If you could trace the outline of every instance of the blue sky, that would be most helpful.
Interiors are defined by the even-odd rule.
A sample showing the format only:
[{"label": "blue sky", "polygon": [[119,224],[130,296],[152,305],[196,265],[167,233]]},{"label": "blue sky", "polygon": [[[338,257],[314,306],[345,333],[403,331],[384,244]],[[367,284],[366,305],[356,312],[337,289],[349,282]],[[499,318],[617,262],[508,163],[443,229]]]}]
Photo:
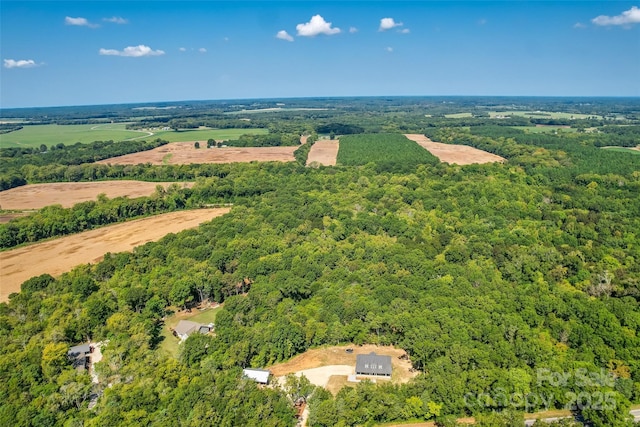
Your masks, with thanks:
[{"label": "blue sky", "polygon": [[640,96],[640,2],[610,1],[406,1],[277,1],[180,1],[100,1],[0,1],[0,108],[187,100],[324,96],[438,95],[627,96]]}]

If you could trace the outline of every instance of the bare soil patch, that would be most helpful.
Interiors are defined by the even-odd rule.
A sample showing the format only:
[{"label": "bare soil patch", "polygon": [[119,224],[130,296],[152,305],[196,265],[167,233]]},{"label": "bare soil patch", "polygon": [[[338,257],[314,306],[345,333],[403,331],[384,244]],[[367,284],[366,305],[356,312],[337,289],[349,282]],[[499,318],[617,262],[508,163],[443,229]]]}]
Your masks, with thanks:
[{"label": "bare soil patch", "polygon": [[[374,352],[380,355],[388,355],[392,357],[392,364],[393,370],[391,381],[395,383],[405,383],[418,375],[418,371],[414,371],[405,351],[391,346],[381,346],[368,344],[363,346],[346,345],[312,349],[295,357],[287,362],[274,365],[268,368],[275,377],[282,377],[290,373],[303,374],[314,384],[325,387],[333,393],[337,393],[343,386],[348,384],[347,376],[355,373],[356,355],[361,354],[367,354]],[[353,353],[348,353],[346,349],[353,349]],[[378,382],[389,381],[380,378]]]},{"label": "bare soil patch", "polygon": [[505,159],[497,155],[486,152],[469,146],[448,144],[434,142],[425,136],[418,134],[404,134],[407,138],[414,141],[434,155],[439,158],[442,162],[461,165],[475,164],[479,164],[505,161]]},{"label": "bare soil patch", "polygon": [[78,265],[99,262],[107,252],[114,253],[133,250],[135,246],[158,240],[167,234],[195,227],[202,223],[229,212],[231,208],[216,208],[174,212],[126,222],[44,242],[26,246],[0,253],[0,302],[7,301],[10,293],[19,292],[21,284],[29,278],[47,273],[53,276],[58,276]]},{"label": "bare soil patch", "polygon": [[172,164],[187,164],[248,162],[255,161],[279,161],[286,162],[295,160],[293,153],[299,146],[283,147],[234,147],[206,148],[206,142],[200,142],[201,148],[197,149],[194,146],[195,141],[177,142],[164,145],[151,150],[111,158],[96,162],[101,164],[124,165],[132,165],[148,163],[153,165]]},{"label": "bare soil patch", "polygon": [[339,149],[339,140],[318,140],[311,148],[308,155],[307,166],[316,163],[325,166],[335,166]]},{"label": "bare soil patch", "polygon": [[[32,184],[19,187],[0,192],[0,205],[1,209],[14,210],[39,209],[51,205],[58,204],[64,207],[69,207],[81,202],[96,200],[98,194],[104,193],[109,198],[126,196],[132,198],[147,196],[151,195],[159,184],[165,188],[172,184],[171,182],[150,182],[126,180],[121,181],[79,182]],[[180,187],[191,187],[193,183],[179,182]]]}]

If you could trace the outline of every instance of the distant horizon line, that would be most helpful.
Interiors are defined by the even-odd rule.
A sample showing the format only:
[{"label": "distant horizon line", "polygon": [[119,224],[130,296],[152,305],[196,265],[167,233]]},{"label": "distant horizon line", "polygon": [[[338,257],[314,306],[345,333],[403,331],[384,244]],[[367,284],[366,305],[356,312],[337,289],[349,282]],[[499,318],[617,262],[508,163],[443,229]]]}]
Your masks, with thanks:
[{"label": "distant horizon line", "polygon": [[106,107],[111,106],[167,104],[216,102],[216,103],[236,101],[267,101],[290,100],[319,99],[355,99],[368,98],[372,99],[379,98],[432,98],[436,99],[441,98],[494,98],[515,99],[519,98],[540,99],[636,99],[640,100],[640,95],[630,95],[626,96],[616,95],[329,95],[325,96],[299,96],[277,97],[235,98],[170,100],[158,101],[142,101],[87,104],[51,105],[37,106],[15,107],[0,107],[0,111],[38,109],[47,109],[81,107]]}]

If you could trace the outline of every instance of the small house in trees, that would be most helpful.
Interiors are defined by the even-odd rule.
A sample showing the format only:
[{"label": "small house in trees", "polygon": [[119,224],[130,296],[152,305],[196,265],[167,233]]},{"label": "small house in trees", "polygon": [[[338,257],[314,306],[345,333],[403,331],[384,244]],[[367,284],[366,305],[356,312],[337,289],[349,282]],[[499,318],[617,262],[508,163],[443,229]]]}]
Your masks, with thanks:
[{"label": "small house in trees", "polygon": [[89,365],[89,359],[91,351],[92,350],[90,344],[83,344],[81,345],[73,346],[68,350],[67,355],[72,364],[74,368],[81,371],[87,369]]},{"label": "small house in trees", "polygon": [[271,373],[269,370],[255,369],[247,368],[243,370],[243,376],[249,379],[251,379],[260,384],[268,384]]},{"label": "small house in trees", "polygon": [[213,328],[213,324],[205,325],[196,322],[185,320],[180,320],[174,329],[174,334],[182,341],[186,340],[190,335],[197,332],[202,334],[206,334],[210,332]]},{"label": "small house in trees", "polygon": [[372,351],[371,353],[366,355],[362,354],[356,356],[356,375],[391,377],[392,369],[391,356],[378,355]]}]

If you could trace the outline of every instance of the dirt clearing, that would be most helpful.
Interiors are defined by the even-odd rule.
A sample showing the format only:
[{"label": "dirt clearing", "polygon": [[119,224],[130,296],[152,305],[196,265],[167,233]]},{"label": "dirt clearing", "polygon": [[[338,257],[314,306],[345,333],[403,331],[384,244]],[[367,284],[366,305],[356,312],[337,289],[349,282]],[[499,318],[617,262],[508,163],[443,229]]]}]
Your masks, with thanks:
[{"label": "dirt clearing", "polygon": [[174,164],[178,165],[182,164],[225,163],[260,161],[276,161],[287,162],[295,160],[293,153],[299,146],[276,147],[234,147],[206,148],[206,141],[200,141],[200,149],[194,147],[195,141],[189,142],[179,142],[167,144],[150,150],[107,159],[97,162],[102,164],[123,165],[132,165],[149,163],[153,165]]},{"label": "dirt clearing", "polygon": [[325,166],[335,166],[339,148],[339,140],[318,140],[311,148],[308,155],[307,166],[309,166],[315,163]]},{"label": "dirt clearing", "polygon": [[[393,370],[391,381],[395,383],[405,383],[419,374],[417,371],[412,370],[412,366],[404,350],[388,346],[380,346],[368,344],[360,346],[348,345],[313,349],[297,356],[287,362],[274,365],[268,368],[275,377],[282,377],[290,373],[303,374],[314,384],[324,387],[335,394],[347,383],[347,377],[355,373],[356,355],[361,354],[367,354],[374,352],[378,354],[391,356]],[[386,379],[378,378],[377,382],[386,382]],[[346,349],[353,349],[351,353],[347,353]]]},{"label": "dirt clearing", "polygon": [[448,144],[434,142],[425,136],[420,134],[404,134],[407,138],[414,141],[427,150],[432,154],[437,157],[443,162],[460,165],[479,164],[505,161],[505,159],[499,156],[469,146]]},{"label": "dirt clearing", "polygon": [[[99,194],[103,193],[110,198],[126,196],[134,198],[152,195],[158,185],[167,188],[172,182],[150,182],[126,180],[121,181],[79,182],[34,184],[18,187],[0,192],[0,208],[7,210],[18,210],[39,209],[51,205],[58,204],[64,207],[71,207],[77,203],[95,200]],[[178,182],[179,187],[191,187],[194,183]]]},{"label": "dirt clearing", "polygon": [[134,247],[158,240],[167,234],[195,227],[202,223],[229,212],[231,208],[216,208],[174,212],[126,222],[44,242],[30,245],[11,250],[0,252],[0,302],[7,301],[9,294],[20,290],[20,286],[26,279],[46,273],[58,276],[78,265],[99,262],[107,251],[112,253],[132,251]]}]

